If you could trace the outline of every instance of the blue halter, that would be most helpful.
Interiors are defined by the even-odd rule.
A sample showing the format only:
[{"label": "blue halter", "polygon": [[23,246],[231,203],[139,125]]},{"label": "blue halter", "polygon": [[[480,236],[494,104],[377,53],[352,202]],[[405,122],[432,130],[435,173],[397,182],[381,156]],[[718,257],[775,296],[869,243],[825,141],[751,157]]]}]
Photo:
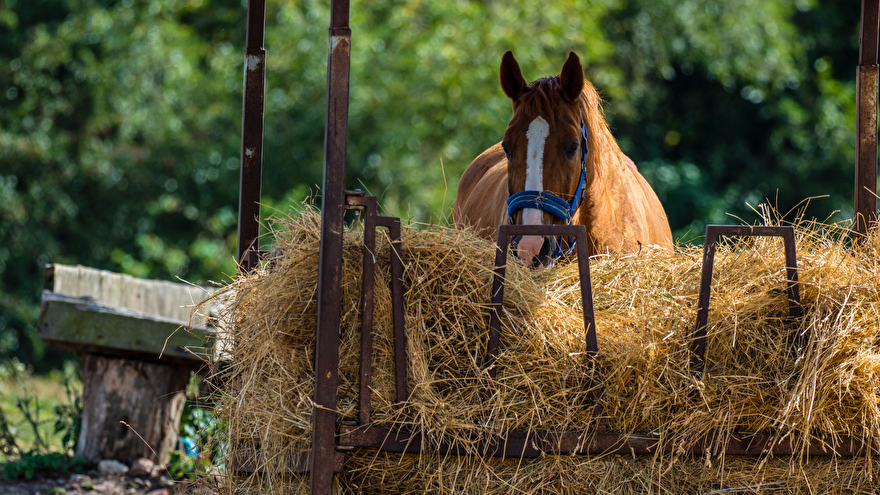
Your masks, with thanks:
[{"label": "blue halter", "polygon": [[[580,176],[575,193],[570,203],[559,197],[547,192],[542,191],[526,190],[512,195],[507,199],[508,213],[512,224],[513,218],[518,211],[527,208],[537,209],[552,214],[570,225],[575,212],[581,205],[583,201],[583,191],[586,173],[586,161],[588,153],[586,127],[582,122],[581,126],[582,132],[581,148],[582,154],[582,163]],[[554,260],[573,251],[574,243],[569,236],[569,249],[564,253],[561,248],[561,242],[557,242],[556,250],[549,256]]]}]

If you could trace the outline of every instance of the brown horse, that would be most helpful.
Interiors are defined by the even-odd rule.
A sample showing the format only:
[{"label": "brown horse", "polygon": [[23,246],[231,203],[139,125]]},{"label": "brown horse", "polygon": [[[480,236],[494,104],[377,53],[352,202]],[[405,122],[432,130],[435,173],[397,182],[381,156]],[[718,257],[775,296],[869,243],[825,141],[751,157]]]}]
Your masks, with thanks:
[{"label": "brown horse", "polygon": [[[513,114],[502,141],[484,152],[472,162],[460,180],[453,213],[456,228],[471,227],[485,237],[494,240],[499,224],[585,224],[592,254],[610,252],[630,253],[638,251],[644,246],[657,246],[671,251],[673,246],[671,232],[665,212],[656,195],[630,159],[622,153],[605,120],[598,95],[592,84],[585,80],[581,64],[576,54],[571,52],[559,76],[543,78],[527,85],[510,50],[503,55],[500,70],[500,85],[513,104]],[[517,256],[527,264],[538,262],[547,264],[567,247],[567,241],[526,235],[517,241]]]}]

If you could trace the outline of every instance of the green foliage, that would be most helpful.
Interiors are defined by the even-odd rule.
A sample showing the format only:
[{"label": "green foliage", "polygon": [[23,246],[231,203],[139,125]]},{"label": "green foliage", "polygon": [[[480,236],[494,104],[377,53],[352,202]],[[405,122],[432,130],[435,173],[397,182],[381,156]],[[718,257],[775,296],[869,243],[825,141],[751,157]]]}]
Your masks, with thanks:
[{"label": "green foliage", "polygon": [[53,409],[56,418],[54,425],[54,433],[61,434],[62,451],[76,451],[82,425],[83,409],[82,397],[73,388],[71,384],[71,373],[66,373],[63,378],[67,402],[56,404]]},{"label": "green foliage", "polygon": [[[183,409],[179,426],[179,436],[183,439],[179,442],[178,449],[171,453],[171,458],[168,469],[170,475],[176,480],[195,479],[200,475],[209,472],[222,457],[226,432],[224,422],[218,422],[213,410],[205,404],[199,396],[203,380],[199,375],[192,373],[186,390],[187,400]],[[197,452],[188,454],[182,451],[187,448],[184,442],[191,442]]]},{"label": "green foliage", "polygon": [[[512,48],[530,80],[557,72],[570,49],[580,54],[588,77],[606,97],[608,118],[623,147],[658,191],[677,237],[701,235],[704,223],[733,221],[726,214],[750,218],[750,208],[768,198],[783,212],[805,197],[826,194],[831,198],[814,203],[807,215],[824,218],[835,210],[851,215],[858,5],[802,0],[670,0],[519,2],[381,0],[352,6],[352,56],[347,186],[368,188],[394,214],[428,222],[449,212],[459,176],[472,159],[502,137],[510,114],[510,104],[497,85],[500,54]],[[81,264],[144,277],[221,280],[233,274],[237,213],[245,4],[234,0],[37,0],[0,0],[0,209],[0,356],[14,356],[41,369],[55,366],[61,355],[45,349],[34,333],[43,265],[50,262]],[[268,5],[266,29],[267,67],[263,186],[264,204],[284,210],[321,186],[326,78],[328,2],[283,0]]]},{"label": "green foliage", "polygon": [[7,462],[4,466],[3,475],[9,479],[16,479],[20,478],[31,479],[36,475],[42,472],[50,472],[55,473],[62,472],[79,473],[83,472],[86,466],[86,462],[84,458],[80,457],[74,457],[64,454],[55,452],[51,453],[25,452],[19,460]]},{"label": "green foliage", "polygon": [[0,179],[0,238],[5,240],[0,252],[0,355],[14,355],[27,362],[41,362],[44,352],[34,332],[42,266],[48,262],[77,263],[146,277],[207,279],[235,273],[231,255],[235,234],[238,164],[238,144],[234,134],[240,120],[240,57],[230,42],[239,33],[238,2],[144,2],[48,1],[33,3],[5,2],[3,9],[18,18],[14,37],[0,45],[0,97],[0,156],[4,156]]},{"label": "green foliage", "polygon": [[851,217],[855,124],[855,97],[854,66],[857,62],[859,4],[831,6],[802,0],[765,2],[750,0],[719,2],[655,0],[630,2],[610,17],[609,33],[618,48],[613,61],[623,71],[625,80],[621,94],[612,94],[610,119],[625,151],[631,155],[658,192],[678,237],[690,230],[690,238],[701,235],[705,224],[738,222],[727,213],[754,219],[747,204],[756,206],[767,198],[784,213],[807,196],[831,195],[829,200],[815,202],[806,215],[824,219],[835,210],[843,211],[837,219]]},{"label": "green foliage", "polygon": [[183,411],[179,428],[179,433],[181,437],[189,438],[201,449],[211,446],[217,439],[220,432],[217,420],[212,410],[204,407],[199,407],[188,400]]},{"label": "green foliage", "polygon": [[198,455],[190,456],[180,450],[172,451],[168,470],[170,475],[176,480],[195,479],[201,474],[208,473],[218,459],[222,446],[221,441],[223,437],[223,425],[218,422],[212,410],[204,407],[198,407],[194,401],[187,401],[181,419],[179,430],[179,435],[193,442],[198,450]]},{"label": "green foliage", "polygon": [[175,480],[196,480],[200,474],[208,473],[211,467],[211,461],[204,457],[191,457],[180,451],[172,451],[168,467],[168,474]]},{"label": "green foliage", "polygon": [[34,376],[31,369],[16,361],[10,360],[0,366],[0,442],[0,461],[16,458],[29,451],[32,456],[57,452],[68,454],[75,452],[82,420],[82,400],[77,386],[79,369],[67,362],[62,371],[54,371],[47,377]]},{"label": "green foliage", "polygon": [[[0,452],[7,461],[3,466],[3,476],[9,479],[22,478],[30,479],[42,472],[67,472],[80,473],[86,468],[86,461],[82,458],[70,455],[75,450],[82,418],[82,399],[73,385],[77,371],[72,365],[66,365],[61,376],[64,386],[66,402],[57,403],[50,409],[46,406],[47,398],[38,399],[29,393],[17,398],[15,407],[21,417],[19,421],[12,421],[0,406]],[[16,380],[23,380],[31,376],[29,370],[17,361],[9,361],[0,366],[0,379],[6,385],[10,385]],[[23,451],[21,439],[26,436],[33,439],[24,443],[25,450],[29,442],[34,445],[33,449]],[[62,436],[60,446],[51,433]],[[53,425],[54,429],[47,432],[48,425]]]},{"label": "green foliage", "polygon": [[0,452],[6,457],[20,454],[21,450],[13,432],[11,423],[1,408],[0,410]]}]

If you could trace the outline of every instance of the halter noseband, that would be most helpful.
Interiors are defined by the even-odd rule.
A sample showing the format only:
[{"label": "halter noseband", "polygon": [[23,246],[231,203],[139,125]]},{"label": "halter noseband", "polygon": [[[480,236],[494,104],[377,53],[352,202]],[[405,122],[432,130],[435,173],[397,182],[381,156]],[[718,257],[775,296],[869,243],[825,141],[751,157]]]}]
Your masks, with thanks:
[{"label": "halter noseband", "polygon": [[[526,208],[536,209],[553,214],[558,218],[565,221],[567,225],[571,224],[573,215],[583,202],[583,194],[586,172],[586,161],[588,152],[586,128],[582,121],[581,125],[582,135],[581,143],[582,159],[580,176],[576,190],[571,203],[553,194],[543,191],[526,190],[512,195],[507,199],[508,213],[511,225],[516,212]],[[569,237],[569,249],[564,254],[561,248],[561,242],[557,242],[556,250],[549,256],[555,260],[565,254],[569,254],[575,245]]]}]

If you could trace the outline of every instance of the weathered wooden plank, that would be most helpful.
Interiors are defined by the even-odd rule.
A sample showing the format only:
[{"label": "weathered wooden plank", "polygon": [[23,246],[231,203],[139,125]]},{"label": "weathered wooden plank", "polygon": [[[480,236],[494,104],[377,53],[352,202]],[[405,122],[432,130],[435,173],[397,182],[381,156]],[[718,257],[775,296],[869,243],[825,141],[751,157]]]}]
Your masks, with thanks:
[{"label": "weathered wooden plank", "polygon": [[37,333],[51,345],[89,352],[98,351],[105,354],[116,354],[130,358],[137,357],[149,360],[159,360],[161,352],[166,358],[197,360],[186,348],[202,357],[213,347],[214,331],[203,327],[185,329],[179,320],[103,304],[90,297],[75,297],[44,290],[42,298],[41,312]]},{"label": "weathered wooden plank", "polygon": [[181,315],[181,306],[188,302],[186,297],[183,297],[182,290],[174,284],[163,284],[159,292],[159,314],[167,315],[170,317],[184,321],[189,320],[188,315],[185,316]]},{"label": "weathered wooden plank", "polygon": [[[122,278],[114,274],[107,272],[103,272],[101,278],[99,296],[94,298],[110,306],[123,306],[122,302],[124,298]],[[79,294],[82,295],[90,295],[88,294]]]},{"label": "weathered wooden plank", "polygon": [[88,296],[97,299],[100,294],[100,286],[101,278],[98,270],[88,269],[78,265],[79,278],[79,282],[76,293],[70,295],[79,296]]},{"label": "weathered wooden plank", "polygon": [[209,297],[213,290],[183,283],[155,280],[145,280],[122,274],[80,266],[50,265],[48,278],[51,282],[51,287],[46,287],[56,293],[79,297],[85,296],[93,298],[99,303],[109,306],[116,306],[169,318],[185,323],[189,323],[193,305]]}]

